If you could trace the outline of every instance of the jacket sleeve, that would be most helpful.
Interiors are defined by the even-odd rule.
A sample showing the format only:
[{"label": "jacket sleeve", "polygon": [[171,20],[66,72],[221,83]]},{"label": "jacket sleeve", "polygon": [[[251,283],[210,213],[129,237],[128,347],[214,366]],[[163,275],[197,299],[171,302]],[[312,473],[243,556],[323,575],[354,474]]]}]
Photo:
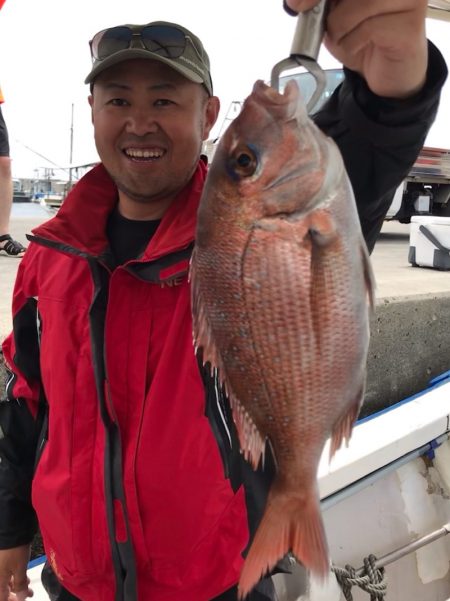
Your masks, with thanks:
[{"label": "jacket sleeve", "polygon": [[0,400],[0,549],[10,548],[31,542],[37,529],[36,516],[31,504],[31,486],[36,458],[38,441],[43,425],[46,404],[42,392],[40,384],[39,351],[39,328],[36,299],[24,293],[24,276],[28,257],[23,258],[18,272],[13,299],[13,332],[3,342],[3,352],[7,378],[5,391]]},{"label": "jacket sleeve", "polygon": [[441,90],[447,76],[447,67],[439,50],[429,41],[429,60],[426,83],[422,91],[412,98],[400,100],[378,97],[370,91],[363,78],[345,68],[345,79],[321,110],[312,117],[317,125],[338,144],[353,187],[363,232],[368,248],[372,251],[396,189],[408,173],[420,151],[437,112]]}]

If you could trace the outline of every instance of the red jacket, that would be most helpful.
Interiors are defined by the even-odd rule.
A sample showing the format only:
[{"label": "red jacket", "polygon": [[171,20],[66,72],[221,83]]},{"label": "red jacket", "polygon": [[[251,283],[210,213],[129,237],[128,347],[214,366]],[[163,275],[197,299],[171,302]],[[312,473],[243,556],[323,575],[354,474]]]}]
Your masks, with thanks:
[{"label": "red jacket", "polygon": [[[248,534],[243,488],[234,493],[225,476],[219,449],[205,414],[205,393],[193,347],[186,251],[193,243],[197,205],[207,170],[201,161],[189,187],[173,202],[142,258],[110,271],[107,266],[105,223],[117,199],[116,188],[100,164],[78,183],[54,218],[38,227],[19,269],[13,304],[16,323],[34,297],[40,322],[40,372],[49,410],[48,436],[33,479],[32,497],[49,560],[65,588],[85,601],[113,601],[116,575],[126,570],[128,578],[123,587],[133,599],[133,579],[137,581],[138,600],[207,601],[237,583]],[[15,373],[14,397],[25,399],[34,416],[39,414],[39,386],[16,369],[17,338],[9,337],[4,344],[5,360]]]}]

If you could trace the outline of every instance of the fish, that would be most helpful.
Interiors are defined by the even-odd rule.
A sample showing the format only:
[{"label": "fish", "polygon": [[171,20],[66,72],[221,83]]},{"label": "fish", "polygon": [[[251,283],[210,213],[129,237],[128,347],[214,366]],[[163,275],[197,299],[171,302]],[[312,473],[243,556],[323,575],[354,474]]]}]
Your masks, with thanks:
[{"label": "fish", "polygon": [[264,512],[244,562],[238,587],[241,600],[289,552],[319,579],[325,580],[330,570],[329,550],[320,508],[317,478],[318,465],[328,439],[330,457],[349,439],[364,398],[370,315],[374,302],[374,279],[351,185],[338,146],[317,127],[307,113],[296,82],[291,79],[282,93],[257,80],[241,111],[222,136],[209,169],[198,210],[195,245],[190,265],[191,299],[194,345],[201,350],[203,362],[218,372],[231,406],[242,453],[255,469],[262,465],[269,444],[277,470],[270,488]]}]

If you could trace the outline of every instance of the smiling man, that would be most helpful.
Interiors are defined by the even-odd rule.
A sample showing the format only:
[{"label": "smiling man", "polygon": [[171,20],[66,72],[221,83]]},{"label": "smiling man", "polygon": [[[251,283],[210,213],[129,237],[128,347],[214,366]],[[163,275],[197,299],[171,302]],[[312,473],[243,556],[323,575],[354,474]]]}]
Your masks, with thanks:
[{"label": "smiling man", "polygon": [[97,149],[105,167],[117,186],[119,193],[119,211],[123,216],[137,220],[161,218],[181,189],[187,185],[196,170],[203,142],[216,120],[219,109],[219,99],[210,95],[207,88],[192,81],[165,63],[137,58],[121,62],[103,71],[97,76],[90,101]]},{"label": "smiling man", "polygon": [[[6,402],[0,403],[0,601],[7,601],[14,592],[20,601],[31,594],[25,581],[29,545],[39,523],[49,561],[42,575],[52,601],[235,601],[243,557],[261,516],[274,467],[269,455],[264,466],[254,472],[240,453],[230,408],[216,374],[200,367],[193,347],[188,268],[194,241],[198,204],[208,170],[201,149],[217,117],[220,103],[213,93],[208,55],[198,37],[183,27],[166,21],[139,25],[122,25],[99,32],[91,41],[93,65],[88,78],[95,138],[101,162],[72,189],[56,216],[35,230],[19,270],[13,299],[14,331],[2,346],[10,373]],[[364,69],[346,72],[345,82],[317,116],[317,123],[339,143],[355,190],[366,239],[372,240],[389,205],[388,197],[414,161],[435,115],[446,69],[439,51],[426,43],[420,1],[406,22],[401,11],[394,24],[419,48],[421,71],[381,98],[367,84]],[[248,601],[272,601],[276,595],[269,575],[251,593]],[[389,60],[379,61],[369,75],[375,90],[382,70],[389,71]],[[373,0],[365,17],[373,23],[373,10],[385,11],[385,0]],[[353,0],[342,0],[339,4],[364,16]],[[401,59],[407,68],[410,58],[406,52]],[[390,8],[407,0],[391,0]],[[333,28],[340,21],[333,12]]]}]

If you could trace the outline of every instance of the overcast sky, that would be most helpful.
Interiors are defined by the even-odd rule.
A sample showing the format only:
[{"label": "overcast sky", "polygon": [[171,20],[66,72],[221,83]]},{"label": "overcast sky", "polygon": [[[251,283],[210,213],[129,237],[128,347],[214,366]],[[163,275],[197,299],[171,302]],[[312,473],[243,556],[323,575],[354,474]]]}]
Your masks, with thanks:
[{"label": "overcast sky", "polygon": [[[40,155],[61,166],[69,165],[72,104],[74,109],[73,163],[80,164],[97,160],[87,99],[89,88],[82,83],[90,68],[89,39],[98,31],[107,27],[127,23],[144,23],[156,20],[169,20],[185,25],[201,38],[210,56],[215,93],[221,98],[222,108],[217,125],[212,133],[217,134],[233,101],[245,99],[256,79],[269,79],[272,66],[289,54],[296,21],[284,13],[281,0],[227,0],[223,2],[198,0],[7,0],[0,13],[0,81],[6,100],[2,108],[9,129],[14,177],[32,177],[35,169],[50,165]],[[427,141],[429,145],[450,148],[450,84],[447,83],[438,119]],[[450,23],[428,21],[428,34],[450,63]],[[324,50],[319,58],[324,69],[338,65]]]}]

